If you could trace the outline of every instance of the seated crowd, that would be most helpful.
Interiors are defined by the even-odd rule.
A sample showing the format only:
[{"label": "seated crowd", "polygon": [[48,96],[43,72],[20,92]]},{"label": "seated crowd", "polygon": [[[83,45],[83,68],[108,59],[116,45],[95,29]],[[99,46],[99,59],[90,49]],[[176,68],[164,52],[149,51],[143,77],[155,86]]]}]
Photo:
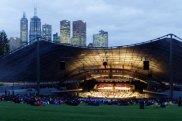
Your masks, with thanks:
[{"label": "seated crowd", "polygon": [[138,99],[134,98],[126,99],[117,99],[99,98],[87,98],[69,97],[51,96],[36,96],[18,95],[9,95],[7,96],[4,95],[0,96],[0,101],[11,101],[16,103],[29,104],[35,106],[41,106],[50,104],[59,105],[64,104],[76,106],[80,104],[80,103],[88,105],[92,105],[96,106],[103,105],[115,105],[124,106],[136,104],[140,104],[140,103],[142,100],[145,106],[161,107],[165,107],[168,105],[177,105],[181,107],[182,107],[182,98],[172,100],[167,98],[151,99]]},{"label": "seated crowd", "polygon": [[19,95],[9,95],[7,96],[3,95],[1,96],[0,97],[0,101],[12,101],[16,103],[28,104],[36,106],[40,106],[50,104],[59,105],[64,103],[67,104],[73,105],[77,105],[81,102],[77,99],[79,98],[73,98],[75,97],[70,98],[55,96],[35,96]]}]

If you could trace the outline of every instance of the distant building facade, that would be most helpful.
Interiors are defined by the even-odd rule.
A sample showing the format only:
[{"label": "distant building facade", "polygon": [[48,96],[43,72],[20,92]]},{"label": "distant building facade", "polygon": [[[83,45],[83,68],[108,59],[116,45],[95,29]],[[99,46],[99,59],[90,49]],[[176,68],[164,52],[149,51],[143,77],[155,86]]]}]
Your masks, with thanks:
[{"label": "distant building facade", "polygon": [[26,17],[25,13],[23,13],[23,16],[20,21],[20,39],[22,44],[24,44],[28,43],[28,19]]},{"label": "distant building facade", "polygon": [[73,21],[73,29],[72,44],[74,46],[86,46],[86,22],[84,22],[80,20],[76,21]]},{"label": "distant building facade", "polygon": [[48,41],[52,41],[52,26],[48,24],[44,24],[43,26],[42,24],[42,36],[44,40]]},{"label": "distant building facade", "polygon": [[9,42],[10,51],[12,51],[20,47],[21,45],[22,40],[20,38],[16,37],[10,37]]},{"label": "distant building facade", "polygon": [[106,32],[102,30],[101,31],[100,29],[99,34],[94,34],[93,37],[93,46],[96,47],[108,47],[108,32]]},{"label": "distant building facade", "polygon": [[66,20],[62,20],[60,23],[60,41],[61,43],[65,43],[70,44],[70,21]]},{"label": "distant building facade", "polygon": [[37,39],[41,37],[41,20],[42,19],[38,18],[37,14],[37,10],[35,7],[34,11],[34,15],[32,19],[31,17],[30,25],[29,40],[29,42],[37,41]]},{"label": "distant building facade", "polygon": [[89,48],[93,48],[93,43],[89,43],[88,46]]},{"label": "distant building facade", "polygon": [[56,34],[53,34],[53,42],[58,43],[60,43],[60,36],[59,38],[58,33],[54,33]]}]

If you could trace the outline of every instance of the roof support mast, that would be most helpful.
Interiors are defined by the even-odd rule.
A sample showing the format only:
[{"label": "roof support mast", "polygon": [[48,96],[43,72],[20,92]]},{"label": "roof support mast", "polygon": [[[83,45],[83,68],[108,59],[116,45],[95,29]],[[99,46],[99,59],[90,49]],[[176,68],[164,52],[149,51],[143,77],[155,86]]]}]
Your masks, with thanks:
[{"label": "roof support mast", "polygon": [[170,48],[168,49],[170,49],[169,54],[169,75],[170,89],[170,98],[173,99],[173,34],[169,34],[170,38],[170,46],[169,44]]},{"label": "roof support mast", "polygon": [[[35,95],[39,96],[40,92],[40,52],[39,48],[40,50],[39,45],[39,40],[41,37],[37,35],[37,29],[36,32],[36,38],[35,38],[37,42],[36,49],[37,53],[36,51],[36,74],[37,88],[37,94]],[[37,16],[37,5],[36,0],[35,0],[34,15],[35,16]],[[37,23],[36,21],[35,28],[37,28]]]}]

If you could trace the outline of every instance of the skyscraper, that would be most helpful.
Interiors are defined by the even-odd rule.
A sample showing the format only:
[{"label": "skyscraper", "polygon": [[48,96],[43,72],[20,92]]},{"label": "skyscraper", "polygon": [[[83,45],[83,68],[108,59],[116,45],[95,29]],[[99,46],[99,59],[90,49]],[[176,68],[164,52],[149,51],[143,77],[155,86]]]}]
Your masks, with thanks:
[{"label": "skyscraper", "polygon": [[80,20],[76,21],[73,21],[73,34],[72,41],[72,45],[77,46],[86,46],[86,22],[84,22]]},{"label": "skyscraper", "polygon": [[58,33],[54,33],[56,34],[53,34],[53,42],[58,43],[60,43],[60,36],[59,38]]},{"label": "skyscraper", "polygon": [[102,30],[101,31],[100,29],[99,34],[94,34],[93,37],[93,46],[96,47],[108,47],[108,32],[106,32]]},{"label": "skyscraper", "polygon": [[52,41],[52,26],[48,24],[44,24],[42,27],[42,35],[43,39],[45,39],[47,41]]},{"label": "skyscraper", "polygon": [[66,20],[62,20],[60,23],[60,42],[62,43],[66,43],[70,44],[70,21]]},{"label": "skyscraper", "polygon": [[28,19],[26,17],[25,13],[23,13],[23,16],[20,21],[20,36],[21,42],[22,44],[27,43],[28,43]]},{"label": "skyscraper", "polygon": [[29,42],[37,41],[37,39],[41,37],[41,20],[42,19],[38,18],[37,14],[37,10],[38,9],[34,8],[34,15],[32,19],[31,17],[30,26],[30,30],[29,34],[30,32],[29,37]]}]

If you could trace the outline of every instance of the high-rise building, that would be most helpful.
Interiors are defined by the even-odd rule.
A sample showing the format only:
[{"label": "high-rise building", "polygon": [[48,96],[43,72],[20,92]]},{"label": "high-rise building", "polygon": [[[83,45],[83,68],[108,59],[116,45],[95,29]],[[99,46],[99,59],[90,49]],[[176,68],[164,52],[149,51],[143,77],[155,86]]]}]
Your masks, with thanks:
[{"label": "high-rise building", "polygon": [[96,47],[108,47],[108,32],[106,32],[102,30],[101,31],[100,29],[99,34],[94,34],[93,37],[93,46]]},{"label": "high-rise building", "polygon": [[61,43],[65,43],[70,44],[70,21],[66,20],[62,20],[60,23],[60,41]]},{"label": "high-rise building", "polygon": [[20,38],[16,37],[10,37],[9,42],[10,51],[12,51],[20,47],[21,45],[22,40]]},{"label": "high-rise building", "polygon": [[48,41],[52,41],[52,26],[48,24],[44,24],[42,27],[42,36],[44,40]]},{"label": "high-rise building", "polygon": [[54,33],[56,34],[53,34],[53,42],[58,43],[60,43],[60,36],[59,38],[58,33]]},{"label": "high-rise building", "polygon": [[76,21],[73,21],[73,32],[72,41],[72,45],[77,46],[86,46],[86,22],[84,22],[80,20]]},{"label": "high-rise building", "polygon": [[23,44],[26,43],[24,44],[28,43],[28,19],[26,17],[25,13],[23,13],[23,16],[20,21],[20,35],[21,43]]},{"label": "high-rise building", "polygon": [[30,26],[30,30],[29,34],[30,32],[29,37],[29,42],[37,41],[37,39],[41,37],[41,20],[42,19],[38,18],[37,14],[37,10],[38,9],[34,8],[34,15],[32,19],[31,17]]}]

